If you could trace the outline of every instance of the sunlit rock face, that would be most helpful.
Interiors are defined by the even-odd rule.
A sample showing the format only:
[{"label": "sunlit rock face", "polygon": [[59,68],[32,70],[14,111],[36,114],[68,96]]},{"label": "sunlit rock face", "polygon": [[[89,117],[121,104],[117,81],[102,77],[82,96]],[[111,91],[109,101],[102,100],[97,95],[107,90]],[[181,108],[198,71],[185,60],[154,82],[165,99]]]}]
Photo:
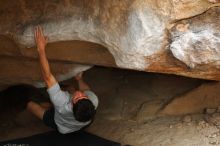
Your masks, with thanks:
[{"label": "sunlit rock face", "polygon": [[[167,73],[214,80],[220,80],[219,71],[219,51],[220,47],[219,42],[220,38],[219,33],[220,13],[219,0],[188,0],[184,1],[180,0],[116,0],[112,1],[96,0],[56,0],[50,1],[40,0],[36,1],[32,0],[23,0],[15,1],[11,0],[5,1],[1,0],[0,11],[0,41],[1,39],[0,52],[1,56],[6,56],[10,58],[20,57],[37,61],[37,54],[34,48],[33,28],[37,25],[41,25],[44,29],[45,35],[49,37],[49,45],[47,50],[48,58],[53,62],[54,60],[62,62],[63,64],[80,63],[94,65],[108,66],[138,70],[150,72],[156,72]],[[6,78],[10,83],[10,77],[6,74],[1,77]],[[92,42],[79,45],[80,41]],[[32,69],[28,68],[27,71]]]},{"label": "sunlit rock face", "polygon": [[172,38],[172,42],[170,45],[170,49],[175,57],[192,69],[195,68],[199,68],[203,69],[203,67],[199,67],[200,65],[207,66],[215,68],[219,68],[220,62],[220,9],[216,8],[211,11],[207,11],[207,12],[199,16],[190,19],[179,21],[171,32],[172,35],[171,40]]}]

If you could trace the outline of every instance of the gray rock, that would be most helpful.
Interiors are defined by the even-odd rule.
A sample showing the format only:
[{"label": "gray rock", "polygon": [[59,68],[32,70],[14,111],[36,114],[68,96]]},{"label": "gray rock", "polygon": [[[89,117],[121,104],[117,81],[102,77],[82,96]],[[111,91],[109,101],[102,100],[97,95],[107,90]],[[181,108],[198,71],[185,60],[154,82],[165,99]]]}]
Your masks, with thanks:
[{"label": "gray rock", "polygon": [[206,108],[205,110],[205,114],[212,114],[216,112],[217,110],[214,108]]}]

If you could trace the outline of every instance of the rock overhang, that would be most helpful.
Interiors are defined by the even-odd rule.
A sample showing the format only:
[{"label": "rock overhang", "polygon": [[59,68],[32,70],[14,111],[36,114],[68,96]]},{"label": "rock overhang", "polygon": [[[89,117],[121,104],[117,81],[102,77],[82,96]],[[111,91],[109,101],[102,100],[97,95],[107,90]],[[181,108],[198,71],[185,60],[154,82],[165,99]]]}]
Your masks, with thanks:
[{"label": "rock overhang", "polygon": [[[110,58],[106,61],[97,62],[95,57],[89,60],[83,60],[84,56],[89,56],[89,51],[85,52],[86,54],[80,53],[83,59],[71,57],[67,53],[63,53],[67,56],[59,56],[60,52],[64,51],[65,47],[55,50],[58,52],[49,51],[48,57],[52,60],[66,61],[82,63],[131,69],[150,72],[157,72],[181,75],[190,77],[214,80],[220,80],[219,71],[219,31],[219,26],[220,19],[218,14],[220,10],[218,2],[211,2],[207,0],[200,0],[181,2],[183,1],[169,0],[161,1],[148,0],[142,1],[138,0],[126,1],[104,1],[96,0],[90,1],[86,0],[44,1],[43,0],[34,1],[21,0],[15,3],[10,0],[1,6],[2,15],[0,17],[0,32],[1,36],[8,36],[16,45],[20,56],[37,60],[36,55],[33,50],[34,45],[33,28],[37,25],[41,25],[49,39],[50,44],[62,41],[67,41],[78,40],[91,42],[99,44],[104,47],[96,51],[92,54],[99,54],[101,50],[107,49],[109,52],[104,54],[103,60]],[[8,55],[13,57],[19,56],[15,53]],[[73,49],[73,52],[77,52],[77,49]],[[4,57],[9,54],[3,54]]]}]

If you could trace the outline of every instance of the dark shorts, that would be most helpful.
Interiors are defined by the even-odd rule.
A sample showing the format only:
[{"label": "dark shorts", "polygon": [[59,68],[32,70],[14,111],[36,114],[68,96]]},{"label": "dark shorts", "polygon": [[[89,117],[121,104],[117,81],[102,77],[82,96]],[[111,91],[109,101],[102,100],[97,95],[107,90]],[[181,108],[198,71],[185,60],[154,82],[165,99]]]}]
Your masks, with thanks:
[{"label": "dark shorts", "polygon": [[57,130],[57,126],[55,122],[54,117],[55,112],[53,108],[50,109],[45,111],[43,117],[43,121],[45,125],[49,127]]}]

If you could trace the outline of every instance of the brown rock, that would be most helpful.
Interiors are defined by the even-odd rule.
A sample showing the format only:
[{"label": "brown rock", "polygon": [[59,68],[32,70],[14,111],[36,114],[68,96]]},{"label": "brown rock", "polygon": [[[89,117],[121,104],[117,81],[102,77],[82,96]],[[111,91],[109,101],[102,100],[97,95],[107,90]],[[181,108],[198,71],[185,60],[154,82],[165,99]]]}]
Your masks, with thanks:
[{"label": "brown rock", "polygon": [[[16,84],[23,83],[33,84],[39,87],[45,86],[43,85],[42,79],[40,70],[39,61],[37,60],[25,58],[17,58],[5,57],[1,57],[0,60],[0,66],[4,66],[0,72],[0,84],[3,85],[7,86]],[[78,73],[78,72],[86,70],[90,68],[92,66],[85,66],[78,64],[67,64],[66,62],[62,63],[64,62],[51,61],[51,69],[55,76],[58,81],[64,80],[68,78],[70,78]],[[4,78],[6,74],[8,78]]]},{"label": "brown rock", "polygon": [[[17,1],[9,0],[1,3],[0,9],[1,13],[0,18],[0,41],[1,39],[0,52],[1,56],[21,57],[33,59],[36,59],[36,51],[30,48],[34,48],[33,30],[34,26],[38,24],[42,26],[46,35],[49,37],[48,56],[51,60],[63,61],[64,64],[75,63],[92,64],[152,72],[166,73],[213,80],[220,80],[219,71],[219,42],[220,38],[219,19],[219,9],[218,4],[203,0],[188,1],[166,0],[162,1],[158,0],[125,0],[121,1],[79,0],[58,1],[30,0],[29,1],[23,0]],[[11,77],[1,71],[2,78],[9,82],[13,82]],[[94,43],[83,43],[75,40],[85,41]],[[34,76],[29,80],[32,84],[32,79],[37,80]],[[28,71],[33,72],[32,68],[25,69]],[[19,75],[13,79],[14,80],[19,80]]]},{"label": "brown rock", "polygon": [[214,108],[206,108],[205,111],[206,114],[212,114],[216,112],[216,109]]},{"label": "brown rock", "polygon": [[161,110],[160,113],[162,115],[182,115],[196,113],[203,113],[204,109],[208,107],[211,108],[215,108],[219,106],[220,102],[220,97],[219,99],[220,91],[220,83],[206,83],[208,84],[204,84],[197,88],[183,95],[176,97]]}]

